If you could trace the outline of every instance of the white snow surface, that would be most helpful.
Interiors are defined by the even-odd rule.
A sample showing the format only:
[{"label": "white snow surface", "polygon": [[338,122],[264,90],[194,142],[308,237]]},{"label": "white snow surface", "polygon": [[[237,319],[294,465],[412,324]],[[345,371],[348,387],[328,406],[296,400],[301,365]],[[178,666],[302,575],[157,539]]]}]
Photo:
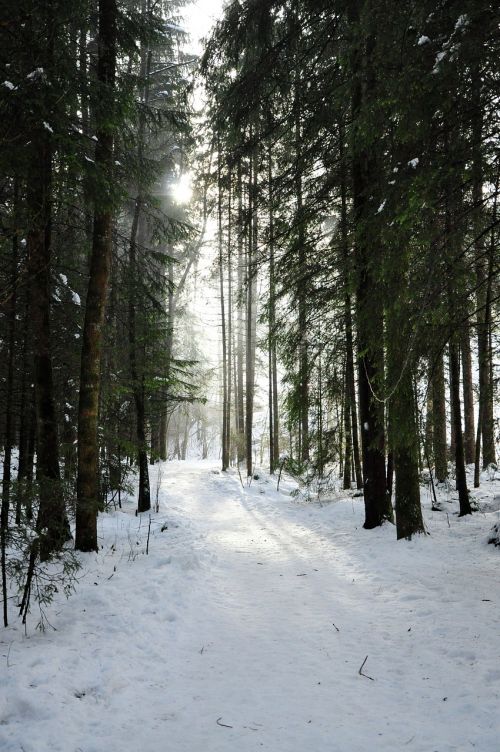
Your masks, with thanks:
[{"label": "white snow surface", "polygon": [[148,556],[146,552],[149,514],[135,517],[132,499],[121,510],[99,516],[100,553],[82,555],[83,574],[75,594],[67,601],[59,594],[47,614],[56,631],[34,632],[34,613],[27,632],[16,622],[1,633],[0,748],[4,752],[205,752],[402,752],[498,752],[500,735],[500,577],[500,550],[486,543],[488,531],[498,519],[500,481],[485,481],[477,495],[483,512],[458,519],[455,491],[440,492],[445,512],[431,512],[427,490],[422,492],[429,535],[397,543],[392,524],[372,531],[363,530],[363,501],[343,491],[321,501],[289,496],[295,484],[286,478],[276,493],[276,479],[264,473],[247,488],[234,472],[221,474],[213,461],[166,462],[151,471],[153,497],[158,476],[160,511],[152,514]]}]

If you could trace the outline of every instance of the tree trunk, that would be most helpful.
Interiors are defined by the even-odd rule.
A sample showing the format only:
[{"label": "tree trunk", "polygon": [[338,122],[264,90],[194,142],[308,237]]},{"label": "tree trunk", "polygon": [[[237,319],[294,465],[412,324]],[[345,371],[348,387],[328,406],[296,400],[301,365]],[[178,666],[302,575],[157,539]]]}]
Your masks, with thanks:
[{"label": "tree trunk", "polygon": [[449,344],[450,372],[450,386],[451,408],[453,415],[455,429],[455,453],[456,485],[459,496],[460,516],[471,514],[472,510],[470,505],[469,494],[466,481],[464,447],[461,426],[460,383],[460,372],[458,352],[458,347],[453,334]]},{"label": "tree trunk", "polygon": [[[345,137],[343,124],[341,120],[339,132],[341,183],[341,237],[343,264],[344,307],[345,347],[346,352],[345,369],[345,381],[344,424],[346,441],[344,471],[344,488],[350,488],[350,476],[351,454],[353,453],[354,470],[357,488],[362,489],[362,476],[359,445],[354,366],[353,326],[352,321],[352,304],[350,291],[352,264],[349,249],[347,196],[347,177],[345,147],[344,141]],[[349,481],[349,486],[345,485]]]},{"label": "tree trunk", "polygon": [[8,355],[7,356],[7,378],[5,398],[6,402],[5,428],[4,435],[4,452],[2,486],[2,494],[0,520],[1,544],[1,561],[2,581],[4,626],[8,626],[7,601],[6,550],[9,521],[13,435],[13,393],[16,326],[17,280],[18,252],[17,217],[18,203],[18,185],[16,177],[14,188],[14,208],[12,220],[12,248],[10,278],[11,292],[6,306]]},{"label": "tree trunk", "polygon": [[231,413],[232,391],[232,365],[233,353],[232,349],[233,331],[233,320],[232,316],[233,300],[232,274],[232,187],[231,172],[229,172],[228,205],[228,236],[227,247],[228,251],[227,270],[228,283],[227,318],[227,395],[226,426],[227,455],[228,465],[231,463]]},{"label": "tree trunk", "polygon": [[[113,214],[108,197],[100,206],[95,208],[92,237],[92,247],[82,340],[79,402],[78,409],[78,460],[76,526],[76,549],[83,551],[98,550],[97,533],[97,514],[99,506],[99,450],[97,434],[100,390],[100,370],[103,330],[112,254]],[[97,141],[94,161],[111,185],[114,168],[113,157],[114,129],[109,118],[109,98],[113,98],[116,63],[116,0],[99,0],[99,37],[97,75],[101,88],[101,97],[106,92],[107,108],[104,113],[102,102],[96,105]]]},{"label": "tree trunk", "polygon": [[349,386],[347,382],[347,357],[346,359],[344,373],[344,389],[343,412],[344,434],[344,449],[343,472],[343,489],[351,489],[351,464],[353,448],[352,443],[351,418],[351,410]]},{"label": "tree trunk", "polygon": [[[452,406],[453,397],[452,395],[451,372],[452,368],[450,351],[448,346],[448,387],[450,411],[450,457],[453,462],[456,454],[456,432],[455,415]],[[459,353],[457,349],[457,356],[459,359]]]},{"label": "tree trunk", "polygon": [[51,223],[52,167],[52,150],[50,133],[41,125],[33,132],[31,146],[32,152],[31,169],[27,192],[27,203],[29,230],[27,240],[28,262],[28,274],[31,281],[30,295],[34,350],[34,371],[37,437],[37,478],[39,485],[40,501],[36,527],[39,534],[39,552],[42,560],[48,559],[52,552],[60,549],[70,535],[60,480],[59,459],[59,446],[53,380],[50,316]]},{"label": "tree trunk", "polygon": [[[483,468],[496,461],[495,449],[493,396],[493,386],[491,376],[492,354],[489,345],[489,339],[491,328],[491,318],[489,297],[487,293],[491,276],[488,271],[491,266],[490,259],[494,245],[492,228],[492,244],[489,255],[485,253],[485,241],[483,235],[485,223],[483,195],[484,172],[483,167],[483,124],[482,85],[479,61],[474,62],[471,72],[472,87],[471,92],[473,117],[472,122],[472,194],[474,214],[473,224],[475,261],[478,356],[479,378],[479,405],[481,432],[483,451]],[[498,175],[494,201],[493,226],[496,220],[498,189]]]},{"label": "tree trunk", "polygon": [[128,323],[129,347],[129,362],[136,417],[136,428],[137,454],[139,470],[138,509],[139,513],[150,510],[151,506],[146,436],[146,418],[144,388],[144,376],[139,375],[136,338],[136,315],[137,311],[136,292],[134,287],[137,271],[137,244],[142,245],[145,238],[144,218],[142,214],[142,199],[139,195],[136,200],[129,251],[129,272],[131,285],[129,292]]},{"label": "tree trunk", "polygon": [[464,399],[464,443],[465,461],[467,465],[474,463],[475,449],[474,408],[474,399],[472,375],[472,365],[469,328],[468,323],[465,323],[460,334],[460,340],[462,360],[463,395]]},{"label": "tree trunk", "polygon": [[252,154],[249,182],[249,219],[248,242],[247,277],[247,310],[246,333],[246,408],[245,423],[247,476],[251,478],[253,471],[253,424],[255,365],[256,331],[256,273],[258,233],[257,203],[256,198],[257,188],[258,158],[256,153]]},{"label": "tree trunk", "polygon": [[298,260],[297,300],[298,310],[298,337],[299,341],[298,352],[299,402],[300,437],[300,460],[308,463],[310,456],[309,419],[309,355],[307,301],[308,295],[308,275],[304,209],[303,204],[303,178],[302,174],[303,166],[302,155],[301,120],[301,106],[299,96],[299,87],[296,85],[295,96],[295,142],[296,156],[295,179],[295,194],[296,204],[295,223],[297,240]]},{"label": "tree trunk", "polygon": [[229,456],[228,423],[227,419],[228,405],[228,368],[227,345],[225,305],[224,286],[223,234],[222,217],[222,182],[221,165],[222,155],[220,149],[220,138],[218,141],[218,165],[217,169],[218,183],[218,230],[219,270],[219,284],[221,319],[222,374],[222,471],[225,472],[229,466]]},{"label": "tree trunk", "polygon": [[[396,527],[398,540],[404,538],[410,540],[414,534],[425,532],[421,510],[418,461],[418,435],[412,374],[408,362],[401,371],[401,359],[405,341],[400,335],[404,330],[404,326],[396,314],[388,338],[388,365],[389,383],[394,390],[389,401],[389,435],[396,479],[395,492]],[[389,316],[395,315],[389,311]]]},{"label": "tree trunk", "polygon": [[[371,215],[370,194],[376,175],[374,159],[362,146],[363,140],[361,120],[364,112],[369,105],[368,96],[374,96],[375,87],[373,60],[374,39],[371,33],[363,33],[367,35],[359,41],[352,51],[351,60],[353,79],[351,97],[353,126],[351,140],[353,199],[353,211],[356,237],[355,250],[356,282],[356,316],[357,328],[359,411],[362,430],[363,480],[365,507],[365,528],[370,529],[380,525],[387,519],[392,519],[392,508],[387,497],[385,462],[384,404],[376,399],[374,392],[382,388],[384,375],[382,295],[374,275],[373,261],[380,253],[379,240],[368,234],[367,227],[368,219]],[[360,32],[360,0],[354,0],[349,6],[349,19]]]},{"label": "tree trunk", "polygon": [[269,357],[269,418],[270,472],[274,473],[279,465],[279,418],[277,376],[276,329],[275,277],[274,232],[274,208],[273,203],[274,199],[272,185],[272,161],[271,150],[269,150],[268,159],[269,205],[269,333],[268,337]]},{"label": "tree trunk", "polygon": [[433,438],[433,447],[435,476],[438,482],[443,483],[448,476],[447,453],[446,418],[446,410],[445,387],[443,354],[441,351],[436,358],[434,364],[431,387],[432,391]]},{"label": "tree trunk", "polygon": [[237,249],[238,253],[237,270],[237,286],[238,290],[237,311],[237,394],[236,412],[238,438],[237,443],[237,463],[242,462],[245,458],[246,435],[245,430],[245,405],[243,363],[244,362],[245,332],[244,277],[244,231],[243,208],[243,193],[241,160],[238,161],[237,182],[238,204],[238,230]]}]

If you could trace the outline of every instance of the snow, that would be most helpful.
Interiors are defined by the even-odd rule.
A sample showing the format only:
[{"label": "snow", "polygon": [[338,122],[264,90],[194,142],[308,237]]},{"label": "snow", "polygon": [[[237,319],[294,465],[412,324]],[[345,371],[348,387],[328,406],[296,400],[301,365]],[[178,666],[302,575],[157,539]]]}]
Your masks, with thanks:
[{"label": "snow", "polygon": [[81,304],[81,299],[79,295],[79,294],[74,291],[71,291],[72,296],[72,300],[75,305],[80,306]]},{"label": "snow", "polygon": [[418,40],[417,44],[420,46],[422,46],[429,43],[431,41],[429,37],[424,35],[421,35]]},{"label": "snow", "polygon": [[388,200],[384,199],[378,208],[377,213],[378,214],[382,212],[386,204],[387,201]]},{"label": "snow", "polygon": [[419,159],[418,157],[416,158],[411,159],[413,160],[408,161],[408,166],[410,166],[415,169],[418,165],[419,163]]},{"label": "snow", "polygon": [[53,129],[50,125],[50,124],[45,121],[43,121],[43,127],[51,133],[54,133]]},{"label": "snow", "polygon": [[12,91],[13,90],[17,89],[16,88],[13,83],[7,80],[3,82],[3,86]]},{"label": "snow", "polygon": [[38,67],[25,77],[29,80],[34,80],[41,77],[44,73],[44,69],[42,67]]},{"label": "snow", "polygon": [[458,17],[458,18],[455,25],[455,30],[459,30],[465,27],[470,23],[469,18],[467,14],[463,14]]},{"label": "snow", "polygon": [[186,34],[187,32],[185,28],[179,25],[172,23],[165,23],[165,29],[169,31],[173,31],[181,33]]},{"label": "snow", "polygon": [[487,544],[488,531],[499,518],[499,480],[485,480],[477,496],[483,512],[458,519],[456,493],[443,487],[439,495],[448,512],[431,512],[428,490],[422,492],[429,535],[397,543],[391,524],[370,532],[363,529],[363,501],[347,492],[334,492],[327,498],[306,502],[306,494],[290,495],[297,485],[285,477],[276,493],[276,480],[259,471],[259,479],[244,487],[235,472],[221,474],[213,461],[163,463],[150,471],[154,498],[158,482],[159,513],[152,513],[149,551],[146,555],[149,515],[135,517],[133,501],[122,510],[99,516],[100,553],[82,555],[83,576],[69,602],[58,594],[47,615],[57,631],[33,632],[33,618],[26,636],[18,623],[2,632],[3,680],[0,689],[0,749],[4,752],[130,752],[137,749],[147,752],[253,752],[262,748],[271,752],[402,752],[498,751],[500,682],[498,605],[500,600],[499,549]]}]

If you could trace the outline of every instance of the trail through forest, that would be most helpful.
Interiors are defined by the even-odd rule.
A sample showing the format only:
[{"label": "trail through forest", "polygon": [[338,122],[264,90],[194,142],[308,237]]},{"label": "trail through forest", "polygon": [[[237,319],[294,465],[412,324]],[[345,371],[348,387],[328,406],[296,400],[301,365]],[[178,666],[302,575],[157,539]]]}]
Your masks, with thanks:
[{"label": "trail through forest", "polygon": [[277,494],[276,479],[264,474],[244,488],[236,474],[221,474],[215,462],[173,462],[161,465],[158,512],[149,519],[134,516],[132,503],[122,511],[99,517],[100,553],[85,555],[85,573],[70,603],[58,598],[47,614],[57,633],[23,635],[18,626],[6,631],[2,647],[5,677],[0,745],[5,752],[97,752],[130,749],[181,752],[267,749],[274,752],[374,750],[388,752],[405,749],[423,752],[477,749],[486,752],[497,750],[497,714],[500,686],[497,656],[490,653],[498,633],[497,551],[483,543],[494,517],[496,481],[483,494],[484,514],[458,520],[451,496],[448,513],[426,512],[430,535],[395,546],[392,525],[369,533],[362,529],[362,499],[347,498],[311,503],[289,496],[294,484],[288,479]]}]

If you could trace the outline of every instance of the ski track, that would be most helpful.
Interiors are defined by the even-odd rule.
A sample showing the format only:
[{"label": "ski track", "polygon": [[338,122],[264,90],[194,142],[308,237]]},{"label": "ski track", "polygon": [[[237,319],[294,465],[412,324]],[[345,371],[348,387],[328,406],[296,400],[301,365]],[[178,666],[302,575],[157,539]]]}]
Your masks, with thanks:
[{"label": "ski track", "polygon": [[[168,520],[169,530],[160,533],[158,522],[150,539],[150,556],[143,555],[146,520],[119,513],[102,518],[108,543],[97,556],[85,555],[87,573],[70,601],[61,600],[52,612],[57,632],[24,637],[19,626],[11,627],[2,643],[0,749],[6,752],[224,752],[266,750],[273,752],[412,752],[499,751],[500,709],[498,550],[483,546],[484,522],[480,516],[459,522],[469,535],[449,536],[441,514],[430,537],[397,544],[392,526],[369,532],[362,530],[361,501],[345,500],[333,505],[300,505],[277,492],[265,478],[244,490],[237,475],[217,473],[215,463],[166,463],[162,482],[160,520]],[[128,539],[128,550],[111,549],[113,524],[117,540]]]}]

